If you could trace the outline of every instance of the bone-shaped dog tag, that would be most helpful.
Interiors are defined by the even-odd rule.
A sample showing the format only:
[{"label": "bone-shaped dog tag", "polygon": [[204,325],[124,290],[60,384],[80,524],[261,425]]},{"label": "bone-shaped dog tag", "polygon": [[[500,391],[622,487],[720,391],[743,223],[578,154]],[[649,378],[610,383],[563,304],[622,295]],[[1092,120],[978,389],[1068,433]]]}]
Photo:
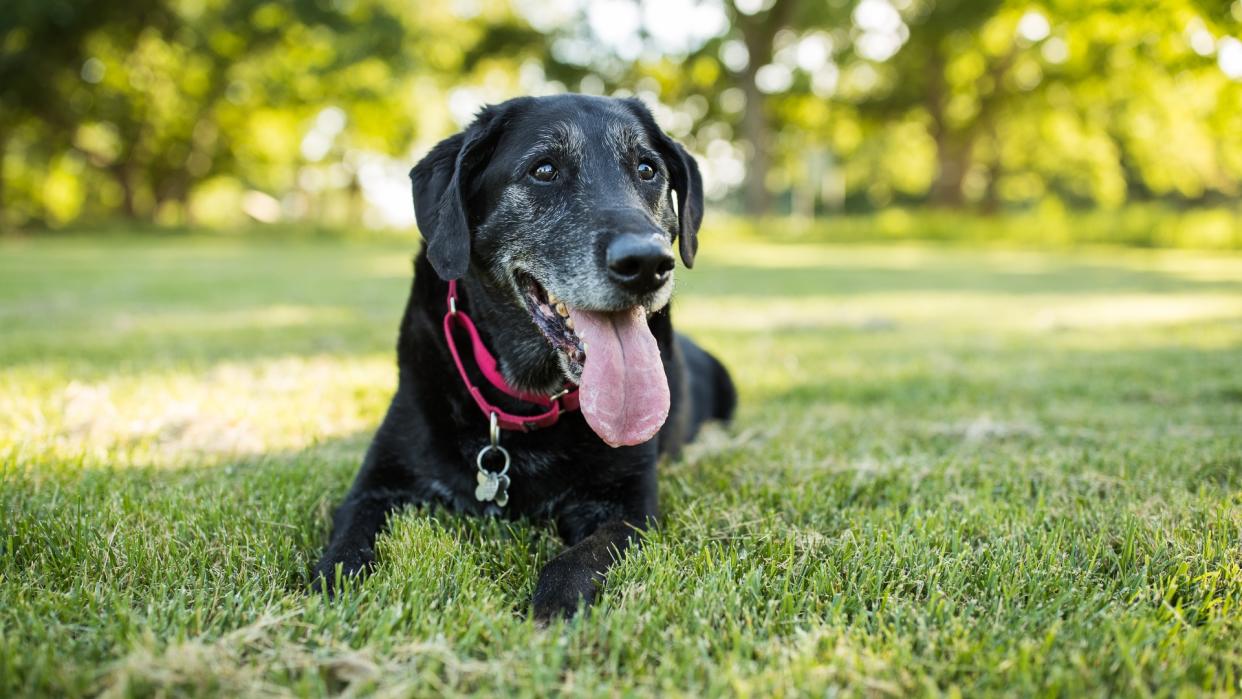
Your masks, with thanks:
[{"label": "bone-shaped dog tag", "polygon": [[483,502],[490,501],[495,498],[500,485],[497,474],[483,471],[478,471],[476,480],[478,484],[475,491],[475,496],[478,501]]}]

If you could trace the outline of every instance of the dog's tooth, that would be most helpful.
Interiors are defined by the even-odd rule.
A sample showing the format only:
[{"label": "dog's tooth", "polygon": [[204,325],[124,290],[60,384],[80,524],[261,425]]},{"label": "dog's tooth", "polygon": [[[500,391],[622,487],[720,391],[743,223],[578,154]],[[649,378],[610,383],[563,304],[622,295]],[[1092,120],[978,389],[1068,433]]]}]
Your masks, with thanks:
[{"label": "dog's tooth", "polygon": [[564,321],[566,327],[572,331],[574,329],[574,325],[573,321],[571,317],[566,317]]},{"label": "dog's tooth", "polygon": [[563,317],[568,317],[568,311],[566,305],[562,302],[558,302],[555,304],[556,312]]},{"label": "dog's tooth", "polygon": [[552,292],[548,290],[547,295],[549,304],[552,305],[557,304],[558,300],[557,296]]}]

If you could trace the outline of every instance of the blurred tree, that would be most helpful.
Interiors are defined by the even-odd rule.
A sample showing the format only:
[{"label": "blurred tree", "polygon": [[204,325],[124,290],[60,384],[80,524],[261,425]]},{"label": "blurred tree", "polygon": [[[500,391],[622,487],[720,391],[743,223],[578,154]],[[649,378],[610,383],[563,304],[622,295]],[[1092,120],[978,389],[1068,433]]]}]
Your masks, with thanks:
[{"label": "blurred tree", "polygon": [[1072,202],[1115,205],[1131,197],[1170,196],[1194,200],[1210,190],[1231,193],[1242,172],[1225,172],[1220,154],[1234,152],[1239,144],[1222,105],[1237,101],[1241,86],[1219,70],[1214,59],[1216,37],[1228,36],[1237,21],[1229,11],[1204,14],[1195,0],[1151,1],[1121,4],[1105,0],[1062,0],[1040,6],[1021,0],[906,2],[902,16],[910,35],[894,55],[875,57],[863,34],[850,43],[854,59],[868,63],[879,77],[870,89],[838,96],[855,104],[861,116],[878,127],[923,119],[936,147],[935,178],[927,192],[929,202],[955,207],[976,203],[991,212],[1007,202],[1028,203],[1052,192]]},{"label": "blurred tree", "polygon": [[[745,176],[742,186],[744,211],[752,216],[770,213],[774,202],[769,180],[778,154],[777,135],[787,124],[779,120],[775,102],[791,95],[811,95],[808,84],[794,85],[790,67],[775,60],[783,37],[786,50],[793,39],[803,33],[835,26],[849,16],[849,0],[806,2],[802,0],[723,0],[721,7],[725,17],[725,31],[683,52],[650,51],[635,61],[623,61],[623,68],[617,69],[617,56],[588,54],[586,62],[564,61],[553,51],[547,56],[550,75],[575,83],[586,73],[605,79],[606,89],[630,91],[645,78],[657,80],[661,97],[678,103],[692,96],[709,97],[710,109],[695,108],[697,120],[704,126],[727,124],[731,133],[736,133],[745,157]],[[569,35],[580,33],[586,21],[582,18],[568,26]]]},{"label": "blurred tree", "polygon": [[[936,147],[937,167],[930,194],[932,202],[957,207],[963,203],[963,182],[970,166],[975,140],[992,125],[996,109],[1005,97],[1004,75],[1013,64],[1017,48],[1012,41],[984,42],[979,29],[1000,7],[1002,0],[922,0],[910,3],[904,19],[909,37],[895,54],[881,62],[879,68],[887,77],[880,88],[856,100],[863,117],[884,122],[896,120],[911,110],[919,110],[926,119]],[[875,58],[875,54],[868,55],[868,43],[854,41],[852,48],[862,59]]]},{"label": "blurred tree", "polygon": [[105,29],[121,41],[129,40],[150,23],[159,21],[164,13],[160,0],[137,0],[126,4],[78,1],[6,0],[4,12],[0,12],[0,228],[8,221],[7,162],[13,137],[20,128],[29,131],[26,141],[37,145],[49,157],[67,147],[80,119],[84,99],[80,88],[82,80],[93,80],[99,69],[98,65],[85,61],[87,39],[92,33]]},{"label": "blurred tree", "polygon": [[572,87],[594,93],[637,94],[653,105],[662,124],[701,156],[710,196],[730,198],[751,215],[788,210],[807,216],[824,207],[879,208],[895,203],[995,209],[1057,203],[1111,207],[1137,198],[1182,203],[1231,201],[1242,178],[1242,0],[933,0],[562,0],[462,0],[413,4],[398,0],[139,0],[125,5],[68,0],[9,0],[0,18],[0,222],[59,225],[77,219],[119,215],[168,223],[238,211],[259,219],[296,218],[336,221],[374,220],[377,207],[401,212],[382,220],[409,220],[402,173],[420,150],[459,126],[481,102]]},{"label": "blurred tree", "polygon": [[[101,4],[22,1],[0,21],[0,161],[14,166],[0,169],[0,197],[9,170],[18,171],[24,184],[22,220],[56,222],[88,212],[171,222],[189,217],[191,195],[210,183],[228,180],[283,198],[293,195],[294,210],[310,213],[306,202],[326,200],[331,189],[344,190],[349,201],[358,200],[360,171],[372,165],[372,154],[400,154],[410,148],[426,97],[438,102],[452,80],[491,54],[539,42],[539,36],[517,21],[507,4],[492,2],[468,20],[446,6],[415,7],[399,0],[354,0],[328,3],[315,0],[146,0],[120,9]],[[14,132],[22,134],[20,159],[10,146]],[[93,173],[106,177],[87,187],[78,184]],[[331,152],[333,164],[319,165]]]},{"label": "blurred tree", "polygon": [[[388,8],[376,2],[322,4],[312,0],[278,3],[262,0],[211,0],[196,2],[170,1],[166,22],[148,26],[134,40],[111,32],[97,33],[89,43],[93,58],[104,66],[88,113],[91,129],[80,133],[74,143],[95,166],[111,174],[120,193],[120,212],[129,217],[153,218],[173,204],[184,215],[192,189],[207,178],[236,173],[238,151],[254,145],[253,135],[264,139],[245,161],[250,165],[262,164],[264,155],[274,155],[286,165],[296,157],[296,150],[279,146],[297,138],[299,115],[335,101],[350,102],[384,90],[393,73],[401,74],[408,58],[403,51],[404,27]],[[361,76],[354,68],[365,62],[379,68],[378,75]],[[333,78],[348,71],[355,80],[345,86]],[[243,175],[260,175],[261,167]]]},{"label": "blurred tree", "polygon": [[741,131],[750,148],[744,190],[746,212],[753,215],[769,213],[771,206],[771,194],[766,181],[772,164],[772,129],[766,92],[759,83],[760,70],[773,63],[774,42],[777,32],[786,28],[794,17],[798,0],[775,0],[755,8],[739,9],[737,1],[728,3],[730,22],[741,37],[747,58],[740,70],[730,70],[734,83],[740,84],[745,100],[741,121]]}]

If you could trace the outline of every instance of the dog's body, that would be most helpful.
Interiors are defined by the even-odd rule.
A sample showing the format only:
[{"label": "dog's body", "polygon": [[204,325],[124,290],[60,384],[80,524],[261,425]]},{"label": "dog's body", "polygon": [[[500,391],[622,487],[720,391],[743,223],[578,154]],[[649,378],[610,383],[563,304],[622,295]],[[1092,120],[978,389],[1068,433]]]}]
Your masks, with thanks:
[{"label": "dog's body", "polygon": [[[332,540],[314,574],[319,584],[364,571],[374,561],[373,542],[392,510],[411,504],[433,504],[468,513],[552,519],[569,548],[544,567],[536,587],[534,605],[537,618],[572,614],[581,602],[590,603],[609,565],[657,515],[656,464],[661,455],[675,453],[709,419],[730,419],[736,402],[732,383],[722,364],[673,330],[667,303],[672,288],[670,244],[680,235],[683,261],[692,263],[701,209],[701,188],[694,160],[662,133],[639,102],[568,96],[515,100],[485,110],[467,131],[440,144],[412,172],[420,228],[428,242],[415,260],[415,274],[398,341],[399,386],[351,490],[335,516]],[[564,412],[554,424],[531,431],[501,431],[500,443],[511,456],[507,502],[478,499],[476,458],[489,444],[489,419],[465,387],[446,342],[444,326],[450,279],[458,279],[456,309],[471,316],[509,386],[550,397],[570,382],[582,383],[583,410]],[[460,342],[471,383],[482,387],[489,404],[518,416],[540,411],[533,405],[491,388],[469,356],[468,343]],[[653,360],[667,385],[667,396],[649,366]]]}]

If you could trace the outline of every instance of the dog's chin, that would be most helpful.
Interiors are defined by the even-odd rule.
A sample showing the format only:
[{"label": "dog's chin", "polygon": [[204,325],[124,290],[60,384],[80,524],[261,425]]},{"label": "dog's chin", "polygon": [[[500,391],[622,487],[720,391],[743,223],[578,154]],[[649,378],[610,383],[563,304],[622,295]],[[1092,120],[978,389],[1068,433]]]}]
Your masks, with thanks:
[{"label": "dog's chin", "polygon": [[583,362],[571,357],[566,351],[557,350],[556,354],[559,366],[566,381],[576,385],[580,383],[584,367]]},{"label": "dog's chin", "polygon": [[580,384],[589,347],[575,331],[573,320],[570,316],[570,308],[602,312],[624,312],[641,305],[648,316],[662,309],[669,301],[671,294],[671,283],[644,298],[630,301],[619,299],[615,307],[595,307],[579,306],[568,300],[559,297],[533,275],[518,269],[512,276],[516,286],[515,290],[534,323],[554,351],[562,373],[567,382]]}]

